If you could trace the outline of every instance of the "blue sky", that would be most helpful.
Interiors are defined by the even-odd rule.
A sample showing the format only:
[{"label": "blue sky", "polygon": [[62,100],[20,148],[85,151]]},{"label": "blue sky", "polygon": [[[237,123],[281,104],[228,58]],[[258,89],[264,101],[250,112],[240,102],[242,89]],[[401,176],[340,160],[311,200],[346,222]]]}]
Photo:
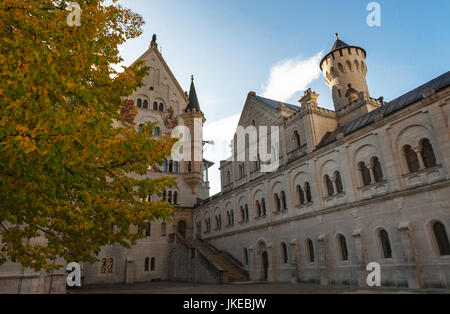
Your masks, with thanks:
[{"label": "blue sky", "polygon": [[[208,120],[209,126],[205,131],[206,139],[222,140],[224,136],[231,138],[236,125],[236,115],[240,114],[248,92],[253,91],[261,95],[266,94],[271,73],[280,63],[295,64],[315,61],[320,53],[328,53],[335,40],[334,33],[339,32],[341,40],[349,44],[363,47],[368,53],[367,60],[368,71],[367,80],[371,96],[377,98],[382,96],[389,101],[449,70],[450,66],[450,24],[448,20],[450,9],[450,0],[419,1],[409,0],[383,0],[377,1],[381,6],[381,27],[369,27],[365,21],[369,12],[365,9],[371,1],[361,0],[343,0],[339,1],[325,0],[281,0],[277,1],[261,0],[121,0],[122,4],[141,14],[145,20],[144,33],[140,38],[127,42],[121,52],[128,66],[148,48],[153,33],[157,34],[163,56],[184,89],[188,90],[191,74],[195,75],[195,82],[201,106]],[[299,78],[298,88],[280,100],[296,104],[305,87],[302,82],[320,94],[319,105],[333,109],[329,87],[325,85],[322,74],[317,77],[299,67],[299,72],[290,73]],[[207,158],[216,162],[225,156],[211,147]],[[214,132],[218,127],[213,127],[215,122],[224,127],[220,135]],[[218,192],[218,184],[216,176],[213,183],[213,193]],[[286,83],[296,87],[295,78]]]}]

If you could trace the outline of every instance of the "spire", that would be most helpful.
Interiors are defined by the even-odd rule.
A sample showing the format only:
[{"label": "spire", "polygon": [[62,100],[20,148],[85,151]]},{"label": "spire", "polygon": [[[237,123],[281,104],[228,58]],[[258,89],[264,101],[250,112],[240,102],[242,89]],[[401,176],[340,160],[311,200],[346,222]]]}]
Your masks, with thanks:
[{"label": "spire", "polygon": [[335,35],[336,37],[336,41],[333,46],[330,52],[332,52],[341,48],[350,47],[349,45],[339,39],[339,35],[336,31]]},{"label": "spire", "polygon": [[191,83],[189,95],[189,103],[185,111],[187,112],[188,111],[197,110],[195,111],[201,112],[201,111],[198,99],[195,88],[194,81],[194,77],[192,74],[191,79]]}]

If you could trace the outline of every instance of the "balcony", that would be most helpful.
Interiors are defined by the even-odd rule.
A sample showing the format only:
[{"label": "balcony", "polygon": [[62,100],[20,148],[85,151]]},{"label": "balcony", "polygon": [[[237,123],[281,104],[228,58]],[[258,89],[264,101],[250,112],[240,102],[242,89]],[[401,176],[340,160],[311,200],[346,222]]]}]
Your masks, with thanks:
[{"label": "balcony", "polygon": [[386,180],[358,188],[360,195],[361,199],[369,199],[388,192],[387,189],[387,181]]},{"label": "balcony", "polygon": [[402,176],[406,182],[407,188],[413,188],[421,185],[430,184],[441,180],[446,177],[444,175],[444,171],[441,164],[437,166],[430,168],[420,170],[415,172],[406,174]]},{"label": "balcony", "polygon": [[325,208],[326,207],[332,207],[340,205],[345,203],[346,199],[345,198],[346,194],[344,193],[339,193],[341,194],[336,194],[329,196],[323,198]]}]

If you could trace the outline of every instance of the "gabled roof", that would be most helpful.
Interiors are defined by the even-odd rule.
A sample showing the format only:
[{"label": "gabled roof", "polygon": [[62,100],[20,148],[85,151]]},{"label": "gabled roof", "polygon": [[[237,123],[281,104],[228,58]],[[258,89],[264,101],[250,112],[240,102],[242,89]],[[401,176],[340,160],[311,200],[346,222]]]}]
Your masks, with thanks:
[{"label": "gabled roof", "polygon": [[327,132],[319,144],[317,148],[323,147],[336,141],[338,134],[343,133],[345,136],[358,130],[374,122],[377,118],[381,116],[384,118],[408,106],[413,104],[422,99],[425,91],[432,88],[436,92],[450,86],[450,70],[442,75],[430,81],[429,82],[414,89],[379,108],[362,116],[357,119],[350,122],[344,126],[332,132]]},{"label": "gabled roof", "polygon": [[140,56],[132,65],[142,60],[153,51],[155,52],[158,58],[161,62],[180,93],[185,100],[187,105],[188,103],[188,98],[185,94],[184,90],[182,88],[164,59],[158,49],[156,44],[152,44],[149,49]]},{"label": "gabled roof", "polygon": [[278,110],[280,109],[280,105],[281,103],[285,104],[287,108],[292,110],[296,111],[300,110],[300,107],[282,102],[270,99],[255,95],[250,96],[252,97],[263,103],[271,108],[271,109]]}]

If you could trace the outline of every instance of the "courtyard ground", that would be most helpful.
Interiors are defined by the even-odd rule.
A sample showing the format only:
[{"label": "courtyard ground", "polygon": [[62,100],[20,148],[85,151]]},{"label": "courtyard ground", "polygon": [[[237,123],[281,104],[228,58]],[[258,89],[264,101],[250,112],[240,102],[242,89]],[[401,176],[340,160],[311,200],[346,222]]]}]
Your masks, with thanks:
[{"label": "courtyard ground", "polygon": [[228,284],[223,285],[215,284],[199,284],[175,282],[148,282],[146,283],[138,283],[130,285],[123,284],[109,285],[98,285],[86,286],[81,288],[68,290],[67,294],[183,294],[187,295],[224,294],[246,294],[250,295],[263,294],[381,294],[429,294],[433,293],[442,294],[450,294],[450,290],[429,289],[417,290],[413,290],[394,288],[362,288],[342,286],[334,286],[306,285],[283,283],[262,283]]}]

